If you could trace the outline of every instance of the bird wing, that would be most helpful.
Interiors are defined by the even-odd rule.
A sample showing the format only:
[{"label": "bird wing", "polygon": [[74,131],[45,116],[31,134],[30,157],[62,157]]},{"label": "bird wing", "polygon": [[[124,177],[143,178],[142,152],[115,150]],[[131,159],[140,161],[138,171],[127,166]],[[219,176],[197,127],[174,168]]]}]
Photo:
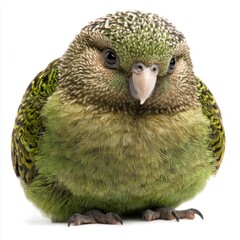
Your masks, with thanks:
[{"label": "bird wing", "polygon": [[204,83],[199,79],[197,79],[198,96],[202,107],[203,114],[208,118],[210,122],[211,136],[212,140],[211,141],[211,147],[213,151],[213,155],[215,160],[216,172],[219,167],[222,161],[224,153],[225,147],[225,133],[222,121],[221,113],[219,108],[212,94]]},{"label": "bird wing", "polygon": [[58,59],[50,63],[47,68],[38,74],[30,84],[27,89],[24,95],[21,103],[18,110],[12,135],[12,144],[11,148],[12,158],[12,162],[16,175],[21,177],[21,179],[28,183],[32,180],[37,173],[37,169],[35,163],[34,157],[38,149],[38,139],[40,135],[44,132],[44,126],[42,122],[41,115],[41,110],[48,98],[55,90],[58,84]]}]

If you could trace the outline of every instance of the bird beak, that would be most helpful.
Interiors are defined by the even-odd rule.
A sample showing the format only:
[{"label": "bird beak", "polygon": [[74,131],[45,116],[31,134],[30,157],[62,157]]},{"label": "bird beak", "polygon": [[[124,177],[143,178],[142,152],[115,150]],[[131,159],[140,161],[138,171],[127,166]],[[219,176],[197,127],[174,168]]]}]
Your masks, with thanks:
[{"label": "bird beak", "polygon": [[135,98],[140,100],[140,104],[142,105],[151,95],[154,89],[156,84],[157,76],[159,69],[158,65],[154,64],[147,68],[144,64],[140,63],[134,63],[132,69],[132,74],[131,78],[129,82],[129,88],[131,96]]}]

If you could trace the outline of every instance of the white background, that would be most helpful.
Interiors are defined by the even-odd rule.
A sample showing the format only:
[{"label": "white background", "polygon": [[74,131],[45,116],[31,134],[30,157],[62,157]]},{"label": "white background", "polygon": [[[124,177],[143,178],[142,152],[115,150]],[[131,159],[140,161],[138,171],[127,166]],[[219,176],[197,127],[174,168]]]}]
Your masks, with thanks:
[{"label": "white background", "polygon": [[[103,1],[43,0],[36,1],[30,0],[1,0],[0,13],[1,32],[0,37],[1,44],[0,55],[1,60],[0,79],[0,128],[0,164],[0,239],[35,239],[116,239],[210,239],[240,239],[240,212],[239,208],[240,162],[239,156],[240,150],[239,96],[240,78],[239,74],[240,62],[240,1],[236,0],[217,1],[211,0],[191,1],[167,0],[161,1],[153,0]],[[210,180],[204,191],[195,198],[179,207],[184,208],[195,207],[203,212],[205,219],[183,220],[178,223],[174,221],[165,221],[145,222],[139,219],[125,220],[123,226],[89,225],[68,228],[65,224],[53,224],[49,219],[44,217],[25,197],[18,180],[15,176],[11,165],[10,146],[11,133],[17,109],[25,89],[36,74],[43,69],[52,60],[62,55],[79,30],[90,21],[105,14],[119,10],[135,10],[135,9],[158,14],[167,18],[184,33],[190,47],[196,74],[207,84],[215,96],[222,111],[227,139],[227,146],[224,160],[218,174]]]}]

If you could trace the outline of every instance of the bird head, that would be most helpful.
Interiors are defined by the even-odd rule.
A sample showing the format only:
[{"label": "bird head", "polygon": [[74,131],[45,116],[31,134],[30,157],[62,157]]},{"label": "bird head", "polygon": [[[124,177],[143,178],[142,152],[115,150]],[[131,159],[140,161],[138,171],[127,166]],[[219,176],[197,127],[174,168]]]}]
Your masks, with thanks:
[{"label": "bird head", "polygon": [[144,13],[137,11],[130,11],[126,12],[119,12],[102,17],[90,23],[77,35],[60,61],[59,72],[60,75],[59,86],[62,92],[62,98],[67,99],[78,104],[89,104],[94,106],[98,109],[117,111],[123,111],[128,113],[137,114],[144,113],[151,114],[156,113],[171,114],[198,106],[196,91],[196,79],[193,72],[188,46],[182,33],[177,30],[172,24],[165,19],[153,14]]}]

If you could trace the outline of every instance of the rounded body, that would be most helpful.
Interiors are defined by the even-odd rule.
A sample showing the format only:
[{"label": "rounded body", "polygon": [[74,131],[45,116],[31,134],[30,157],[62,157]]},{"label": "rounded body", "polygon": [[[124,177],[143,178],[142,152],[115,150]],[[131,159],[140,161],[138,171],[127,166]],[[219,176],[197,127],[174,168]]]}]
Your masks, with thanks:
[{"label": "rounded body", "polygon": [[25,187],[26,195],[46,214],[56,221],[65,221],[73,214],[77,212],[83,212],[90,209],[98,209],[106,212],[111,211],[122,215],[136,212],[152,207],[168,206],[174,207],[186,200],[191,198],[205,186],[207,180],[214,170],[214,161],[209,147],[210,143],[209,134],[209,120],[204,116],[200,107],[193,110],[172,115],[130,115],[125,113],[101,112],[95,111],[90,107],[76,105],[72,103],[61,102],[60,96],[56,93],[49,98],[42,111],[42,118],[46,127],[44,133],[39,140],[39,150],[35,160],[38,167],[38,174],[30,184]]},{"label": "rounded body", "polygon": [[66,221],[74,214],[96,209],[121,215],[140,212],[149,208],[162,207],[174,207],[191,198],[202,190],[211,174],[216,172],[222,161],[225,145],[225,136],[220,111],[213,96],[204,83],[195,76],[188,46],[183,34],[165,19],[154,14],[135,11],[126,11],[108,15],[90,23],[78,34],[62,57],[51,62],[48,67],[38,74],[30,84],[26,91],[19,108],[12,136],[12,158],[15,174],[21,178],[27,197],[48,216],[55,221]]}]

